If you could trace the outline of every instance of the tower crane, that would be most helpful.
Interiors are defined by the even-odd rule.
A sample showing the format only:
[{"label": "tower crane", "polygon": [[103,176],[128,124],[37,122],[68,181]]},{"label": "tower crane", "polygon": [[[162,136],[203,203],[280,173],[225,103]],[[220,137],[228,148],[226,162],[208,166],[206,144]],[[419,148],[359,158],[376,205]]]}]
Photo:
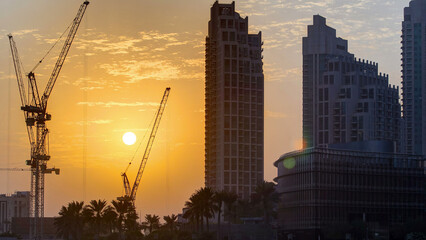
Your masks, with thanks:
[{"label": "tower crane", "polygon": [[39,62],[34,69],[27,74],[28,82],[28,86],[26,90],[22,74],[23,73],[22,64],[20,60],[15,42],[11,34],[8,35],[21,101],[21,109],[24,113],[31,150],[31,158],[25,162],[31,169],[31,195],[30,215],[32,219],[30,226],[30,237],[34,239],[38,240],[43,238],[43,230],[42,219],[44,216],[44,188],[45,174],[54,172],[59,175],[59,169],[53,168],[47,168],[47,163],[50,159],[48,147],[48,135],[49,131],[45,122],[51,120],[51,115],[47,113],[47,103],[73,41],[89,2],[86,0],[81,5],[78,10],[77,14],[73,21],[61,51],[42,95],[40,96],[34,71],[42,61]]},{"label": "tower crane", "polygon": [[142,160],[140,164],[139,169],[134,182],[133,186],[131,187],[126,173],[131,163],[130,162],[124,173],[122,173],[123,181],[125,192],[125,196],[117,198],[120,200],[127,199],[134,203],[136,196],[137,190],[139,186],[146,164],[158,129],[168,98],[170,91],[170,87],[166,88],[164,93],[159,107],[156,113],[154,122],[147,144]]}]

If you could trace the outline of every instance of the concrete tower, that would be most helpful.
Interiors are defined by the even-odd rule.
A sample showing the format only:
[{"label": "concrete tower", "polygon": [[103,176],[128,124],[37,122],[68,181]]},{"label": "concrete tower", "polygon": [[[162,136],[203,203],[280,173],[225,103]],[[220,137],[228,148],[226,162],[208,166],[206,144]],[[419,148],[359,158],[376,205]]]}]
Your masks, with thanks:
[{"label": "concrete tower", "polygon": [[412,0],[409,5],[404,10],[404,20],[402,24],[402,94],[404,131],[405,135],[404,138],[405,151],[410,154],[415,154],[426,155],[426,63],[426,0]]},{"label": "concrete tower", "polygon": [[262,48],[261,31],[257,34],[248,34],[248,18],[242,18],[235,10],[235,3],[227,4],[221,4],[216,1],[211,8],[211,17],[208,27],[208,35],[206,39],[205,124],[205,185],[217,190],[226,190],[233,191],[243,198],[248,198],[254,190],[255,186],[263,180],[264,172],[264,82],[262,56]]}]

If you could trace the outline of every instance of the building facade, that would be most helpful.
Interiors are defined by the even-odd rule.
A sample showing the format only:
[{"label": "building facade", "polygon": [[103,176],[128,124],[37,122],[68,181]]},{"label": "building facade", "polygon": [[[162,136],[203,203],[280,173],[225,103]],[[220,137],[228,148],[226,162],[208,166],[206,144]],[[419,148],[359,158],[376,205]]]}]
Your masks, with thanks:
[{"label": "building facade", "polygon": [[426,1],[422,0],[412,0],[409,5],[404,10],[404,20],[402,24],[402,96],[405,139],[405,152],[412,154],[426,154],[426,124],[422,121],[426,119],[426,76],[425,72],[426,66],[426,5]]},{"label": "building facade", "polygon": [[208,25],[208,35],[206,39],[205,76],[205,185],[217,190],[226,190],[233,191],[243,198],[248,198],[254,190],[255,186],[264,179],[264,160],[263,156],[264,148],[263,138],[264,128],[264,82],[262,56],[262,45],[261,32],[254,34],[248,34],[248,17],[242,19],[235,9],[235,2],[228,4],[221,4],[216,1],[211,8],[211,18]]},{"label": "building facade", "polygon": [[326,25],[326,18],[316,14],[313,18],[313,25],[308,26],[308,36],[303,38],[303,138],[305,147],[326,147],[330,144],[334,144],[378,140],[384,140],[394,142],[399,151],[400,137],[401,108],[399,102],[399,88],[389,85],[388,75],[378,72],[378,63],[357,59],[348,50],[348,41],[336,36],[336,30]]},{"label": "building facade", "polygon": [[24,191],[26,192],[17,192],[9,196],[4,194],[0,194],[0,233],[10,232],[11,230],[12,218],[21,217],[30,217],[30,192]]},{"label": "building facade", "polygon": [[357,222],[363,222],[371,234],[383,236],[375,239],[388,239],[390,227],[412,220],[421,218],[425,219],[426,201],[424,190],[426,186],[425,159],[421,156],[388,153],[368,152],[322,148],[309,148],[302,150],[284,154],[274,163],[278,170],[278,177],[274,180],[278,183],[277,190],[281,196],[281,201],[278,210],[278,221],[284,236],[291,236],[295,239],[322,239],[329,239],[328,230],[334,234],[339,234],[339,230],[343,231],[338,239],[343,239],[348,230]]}]

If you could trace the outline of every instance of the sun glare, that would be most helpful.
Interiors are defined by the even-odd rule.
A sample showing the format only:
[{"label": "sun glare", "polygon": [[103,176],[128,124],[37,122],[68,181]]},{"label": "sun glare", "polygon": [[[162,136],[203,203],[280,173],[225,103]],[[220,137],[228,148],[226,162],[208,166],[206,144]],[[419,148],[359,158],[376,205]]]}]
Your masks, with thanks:
[{"label": "sun glare", "polygon": [[127,145],[133,145],[136,141],[136,135],[132,132],[127,132],[125,133],[124,133],[122,138],[123,142]]}]

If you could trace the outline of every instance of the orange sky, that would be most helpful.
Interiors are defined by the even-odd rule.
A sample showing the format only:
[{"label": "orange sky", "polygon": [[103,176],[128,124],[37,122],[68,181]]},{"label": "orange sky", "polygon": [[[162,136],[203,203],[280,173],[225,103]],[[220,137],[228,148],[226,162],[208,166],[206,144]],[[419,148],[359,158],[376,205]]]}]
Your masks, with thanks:
[{"label": "orange sky", "polygon": [[[162,215],[178,213],[189,196],[204,183],[204,46],[210,7],[213,1],[199,0],[128,0],[124,1],[92,0],[49,101],[48,111],[52,114],[52,121],[47,124],[50,132],[51,167],[55,166],[61,169],[61,176],[46,175],[46,216],[55,216],[61,206],[73,200],[114,199],[123,192],[120,175],[135,152],[136,145],[126,146],[120,138],[125,131],[134,131],[139,139],[145,134],[165,88],[171,86],[171,94],[137,196],[137,208],[140,213],[153,213]],[[299,147],[301,135],[301,37],[306,35],[306,25],[312,23],[312,15],[319,13],[326,17],[329,25],[337,29],[338,35],[349,40],[350,51],[360,57],[379,62],[380,71],[390,73],[391,83],[400,84],[399,37],[403,6],[408,5],[408,0],[398,2],[365,0],[353,2],[349,0],[304,1],[296,0],[236,0],[236,7],[243,17],[249,16],[250,32],[262,31],[264,40],[265,104],[265,179],[272,180],[277,172],[272,164],[281,154]],[[20,102],[6,34],[13,33],[25,70],[31,69],[70,23],[82,1],[78,0],[61,1],[49,0],[1,0],[0,5],[0,151],[0,167],[25,167],[25,160],[29,158],[29,148],[23,116],[19,108]],[[29,172],[0,172],[0,194],[29,189]],[[59,52],[57,47],[36,72],[39,88],[43,90]],[[142,154],[140,150],[128,175],[132,183]],[[84,186],[83,155],[85,146],[87,150],[86,159],[86,183]]]}]

